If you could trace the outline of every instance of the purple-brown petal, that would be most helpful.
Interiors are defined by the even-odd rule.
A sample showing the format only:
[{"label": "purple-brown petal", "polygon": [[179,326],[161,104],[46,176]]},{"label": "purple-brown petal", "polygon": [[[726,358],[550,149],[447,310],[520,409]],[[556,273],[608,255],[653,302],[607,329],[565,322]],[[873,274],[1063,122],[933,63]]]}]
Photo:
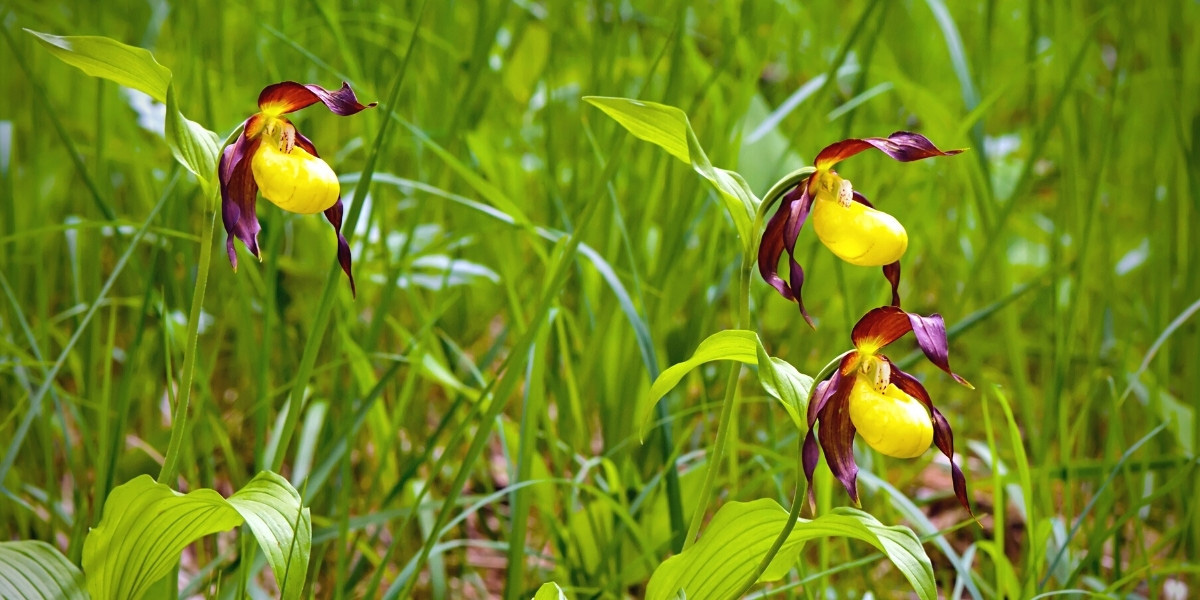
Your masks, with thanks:
[{"label": "purple-brown petal", "polygon": [[803,318],[810,328],[815,329],[815,323],[807,311],[802,298],[802,289],[804,278],[803,268],[795,258],[793,250],[789,250],[788,254],[789,266],[789,277],[794,295],[794,299]]},{"label": "purple-brown petal", "polygon": [[[854,502],[858,503],[856,484],[857,467],[854,461],[852,450],[854,429],[849,417],[847,400],[853,386],[852,365],[857,359],[857,353],[852,352],[843,357],[831,378],[817,384],[809,404],[807,416],[809,428],[802,450],[802,462],[809,489],[809,499],[815,511],[815,504],[813,500],[812,477],[820,455],[814,425],[819,422],[821,427],[820,448],[825,448],[826,460],[833,472],[845,486]],[[845,427],[833,424],[841,418],[850,428],[849,441],[844,441]],[[827,446],[827,438],[838,438],[838,442],[831,442],[834,446]],[[843,452],[841,442],[848,444],[849,452]],[[840,403],[841,408],[830,411]],[[847,456],[849,463],[846,467]]]},{"label": "purple-brown petal", "polygon": [[952,377],[961,384],[972,389],[973,385],[963,378],[952,371],[948,363],[948,342],[944,320],[938,313],[925,317],[912,313],[906,313],[910,322],[910,326],[917,340],[918,345],[929,360]]},{"label": "purple-brown petal", "polygon": [[758,265],[760,276],[786,299],[791,300],[795,298],[788,283],[781,278],[778,273],[778,263],[784,249],[783,233],[788,216],[787,201],[785,200],[768,222],[765,228],[758,250]]},{"label": "purple-brown petal", "polygon": [[811,490],[812,476],[818,455],[817,446],[811,440],[815,424],[819,424],[820,430],[817,437],[831,471],[843,485],[855,504],[859,503],[856,485],[857,469],[853,454],[853,441],[855,429],[849,417],[848,398],[853,385],[853,377],[850,366],[856,359],[856,355],[852,353],[842,358],[838,368],[829,380],[819,384],[809,406],[808,417],[810,428],[803,451],[804,466]]},{"label": "purple-brown petal", "polygon": [[970,515],[974,518],[974,514],[970,506],[969,498],[966,485],[965,475],[953,459],[953,436],[950,426],[942,414],[936,408],[932,410],[934,433],[934,441],[940,451],[949,458],[951,466],[952,480],[955,496]]},{"label": "purple-brown petal", "polygon": [[943,151],[939,149],[928,139],[917,133],[898,131],[885,138],[853,138],[834,143],[823,149],[817,156],[814,163],[817,170],[827,170],[838,162],[868,149],[874,148],[883,152],[896,161],[907,162],[933,157],[954,155],[960,153],[961,149]]},{"label": "purple-brown petal", "polygon": [[855,189],[852,193],[852,200],[868,207],[874,209],[873,204],[862,194]]},{"label": "purple-brown petal", "polygon": [[295,145],[300,147],[310,154],[315,157],[320,157],[314,145],[309,138],[305,136],[298,130],[294,130],[294,141]]},{"label": "purple-brown petal", "polygon": [[813,477],[816,466],[819,460],[820,452],[815,436],[814,431],[810,428],[804,440],[802,451],[802,458],[803,468],[807,483],[808,491],[808,498],[810,507],[814,513],[816,509],[814,489],[813,488]]},{"label": "purple-brown petal", "polygon": [[[820,417],[826,405],[835,393],[841,392],[848,395],[853,386],[853,379],[848,377],[853,370],[854,364],[859,360],[858,353],[851,351],[842,357],[834,374],[827,380],[818,383],[809,404],[807,414],[808,425],[810,430]],[[840,390],[843,386],[846,390]]]},{"label": "purple-brown petal", "polygon": [[818,439],[825,455],[826,461],[832,473],[843,485],[855,505],[859,504],[856,482],[858,468],[853,453],[853,442],[856,430],[850,418],[848,401],[849,393],[853,386],[853,375],[841,379],[822,411],[819,423]]},{"label": "purple-brown petal", "polygon": [[375,106],[375,102],[365,105],[360,103],[348,83],[343,82],[340,89],[331,91],[314,84],[301,84],[290,80],[265,87],[260,94],[258,104],[262,112],[277,115],[296,111],[321,101],[331,112],[341,116],[347,116]]},{"label": "purple-brown petal", "polygon": [[807,420],[809,429],[811,430],[819,417],[821,410],[828,400],[831,390],[830,386],[832,382],[840,377],[840,373],[834,375],[831,379],[818,382],[807,409]]},{"label": "purple-brown petal", "polygon": [[898,291],[901,275],[901,265],[899,260],[883,266],[882,270],[885,277],[889,282],[891,286],[891,305],[895,307],[900,307],[900,297]]},{"label": "purple-brown petal", "polygon": [[[760,244],[758,258],[760,276],[786,299],[796,302],[804,319],[811,327],[815,326],[803,303],[801,292],[804,279],[803,268],[795,258],[795,246],[799,233],[811,211],[812,197],[808,192],[806,183],[801,183],[786,194],[780,206],[767,224]],[[788,253],[789,281],[785,281],[778,275],[778,262],[785,249]]]},{"label": "purple-brown petal", "polygon": [[337,236],[337,254],[339,263],[342,269],[348,277],[353,297],[356,297],[356,289],[352,271],[352,263],[351,252],[348,243],[341,230],[343,211],[343,204],[340,197],[332,207],[324,211],[324,214],[333,227]]},{"label": "purple-brown petal", "polygon": [[234,245],[234,238],[240,239],[254,256],[261,259],[257,239],[258,234],[261,228],[257,219],[255,208],[258,187],[253,177],[250,166],[250,158],[257,149],[260,139],[255,139],[243,142],[244,136],[223,151],[219,166],[219,174],[222,202],[222,221],[227,233],[227,254],[235,272],[237,267],[236,251]]},{"label": "purple-brown petal", "polygon": [[801,184],[787,195],[795,200],[790,203],[787,218],[784,222],[782,237],[785,248],[788,254],[789,268],[789,281],[794,300],[797,304],[802,316],[810,327],[815,329],[815,324],[807,311],[802,298],[802,289],[805,278],[803,268],[795,257],[795,248],[799,234],[810,214],[814,197],[809,193],[807,184]]},{"label": "purple-brown petal", "polygon": [[945,418],[933,404],[927,391],[921,383],[909,374],[892,365],[891,370],[891,383],[901,390],[924,404],[931,414],[934,433],[934,443],[947,458],[951,465],[953,487],[956,497],[972,517],[974,516],[970,506],[966,485],[965,476],[954,460],[953,434],[950,426]]},{"label": "purple-brown petal", "polygon": [[242,124],[240,136],[222,152],[220,168],[217,169],[217,174],[221,179],[222,183],[233,179],[233,168],[240,165],[243,158],[248,158],[253,154],[253,150],[257,150],[259,141],[257,133],[251,132],[252,128],[257,127],[260,121],[259,116],[254,114]]},{"label": "purple-brown petal", "polygon": [[877,349],[887,345],[912,330],[912,324],[907,313],[896,306],[885,306],[870,310],[857,322],[852,330],[851,337],[853,342],[856,347],[868,346]]}]

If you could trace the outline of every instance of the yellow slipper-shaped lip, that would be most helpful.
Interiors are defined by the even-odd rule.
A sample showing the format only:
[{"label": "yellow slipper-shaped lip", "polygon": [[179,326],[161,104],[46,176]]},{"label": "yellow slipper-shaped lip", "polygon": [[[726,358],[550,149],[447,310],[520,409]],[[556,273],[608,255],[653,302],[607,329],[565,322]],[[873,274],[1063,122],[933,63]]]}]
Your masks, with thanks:
[{"label": "yellow slipper-shaped lip", "polygon": [[849,263],[861,266],[882,266],[898,261],[907,249],[908,237],[904,227],[891,215],[853,201],[845,208],[835,200],[819,197],[814,202],[812,218],[814,228],[819,238],[835,255]]},{"label": "yellow slipper-shaped lip", "polygon": [[851,421],[868,445],[885,455],[900,458],[915,458],[920,456],[931,446],[933,434],[932,420],[926,408],[917,400],[890,383],[883,393],[878,392],[872,383],[864,377],[857,376],[848,400]]},{"label": "yellow slipper-shaped lip", "polygon": [[334,172],[324,160],[309,153],[299,146],[295,146],[290,153],[284,153],[270,140],[264,140],[253,157],[251,165],[254,178],[264,197],[284,210],[302,214],[316,214],[329,208],[337,202],[340,192],[340,185]]}]

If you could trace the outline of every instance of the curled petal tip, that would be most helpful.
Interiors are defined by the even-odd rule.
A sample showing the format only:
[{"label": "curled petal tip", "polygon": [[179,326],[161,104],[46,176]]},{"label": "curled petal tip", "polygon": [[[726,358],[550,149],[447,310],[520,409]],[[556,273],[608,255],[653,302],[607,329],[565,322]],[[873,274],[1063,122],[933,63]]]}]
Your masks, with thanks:
[{"label": "curled petal tip", "polygon": [[796,300],[798,304],[800,312],[803,318],[812,331],[816,331],[817,328],[813,319],[809,314],[805,308],[801,297],[797,296]]},{"label": "curled petal tip", "polygon": [[837,142],[826,147],[818,154],[814,162],[818,169],[828,169],[837,163],[868,149],[874,148],[886,154],[893,159],[902,162],[909,162],[939,156],[949,156],[961,153],[963,149],[957,149],[945,151],[941,150],[923,135],[911,132],[898,131],[885,138],[851,138]]},{"label": "curled petal tip", "polygon": [[341,230],[343,211],[343,203],[339,197],[334,205],[323,212],[335,231],[337,242],[337,257],[339,265],[348,278],[352,293],[352,297],[356,298],[356,287],[352,271],[352,257],[348,242]]},{"label": "curled petal tip", "polygon": [[376,103],[362,105],[347,82],[343,82],[341,88],[334,90],[329,90],[315,84],[302,84],[292,81],[285,81],[265,87],[260,94],[258,102],[260,108],[263,112],[279,115],[296,111],[321,101],[331,112],[341,116],[351,115],[376,105]]}]

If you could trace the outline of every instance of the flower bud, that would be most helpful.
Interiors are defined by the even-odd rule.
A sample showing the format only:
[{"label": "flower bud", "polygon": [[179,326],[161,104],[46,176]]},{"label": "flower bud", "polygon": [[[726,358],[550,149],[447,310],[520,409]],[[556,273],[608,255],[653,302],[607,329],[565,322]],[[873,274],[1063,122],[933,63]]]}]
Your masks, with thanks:
[{"label": "flower bud", "polygon": [[312,155],[299,146],[294,146],[290,153],[282,152],[271,139],[264,139],[253,157],[251,165],[254,177],[264,197],[284,210],[302,214],[313,214],[321,212],[333,206],[339,198],[340,186],[336,175],[328,164],[320,158]]},{"label": "flower bud", "polygon": [[856,376],[848,401],[851,422],[868,445],[883,454],[898,458],[917,458],[931,446],[933,435],[932,420],[928,411],[920,402],[890,383],[882,393],[876,390],[874,382],[863,376]]}]

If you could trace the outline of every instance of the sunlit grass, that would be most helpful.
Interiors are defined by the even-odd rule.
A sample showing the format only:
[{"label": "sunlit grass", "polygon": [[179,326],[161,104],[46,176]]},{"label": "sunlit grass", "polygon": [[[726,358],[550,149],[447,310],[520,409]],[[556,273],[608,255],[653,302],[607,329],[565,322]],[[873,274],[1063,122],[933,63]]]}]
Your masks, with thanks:
[{"label": "sunlit grass", "polygon": [[[0,9],[5,32],[0,119],[0,517],[4,539],[45,539],[75,560],[109,490],[141,473],[157,475],[170,438],[169,407],[181,392],[202,244],[215,244],[198,326],[190,415],[176,487],[237,490],[261,469],[279,468],[313,508],[313,595],[346,598],[408,593],[423,597],[528,597],[548,579],[579,597],[640,596],[650,572],[674,548],[667,473],[678,465],[685,528],[699,490],[726,383],[725,368],[700,369],[666,400],[660,428],[639,445],[634,406],[659,370],[684,359],[711,333],[734,326],[740,250],[732,224],[707,184],[674,158],[630,137],[581,96],[629,96],[684,108],[713,164],[742,172],[759,193],[833,140],[911,129],[968,154],[900,167],[866,153],[838,170],[909,229],[901,296],[908,311],[942,313],[950,327],[952,364],[978,387],[968,392],[923,366],[915,367],[951,422],[982,527],[968,521],[948,490],[948,469],[932,453],[910,462],[861,453],[863,508],[885,523],[906,523],[927,541],[942,592],[1001,598],[1067,589],[1161,598],[1168,578],[1198,585],[1192,558],[1200,544],[1195,471],[1196,299],[1200,58],[1196,4],[876,2],[858,5],[738,3],[443,3],[375,4],[25,3]],[[334,86],[344,79],[380,107],[349,120],[295,115],[342,178],[359,295],[353,300],[336,264],[329,225],[260,203],[262,264],[243,251],[235,274],[223,257],[224,237],[195,181],[175,166],[143,101],[53,60],[22,28],[67,35],[98,34],[150,48],[174,72],[184,112],[225,136],[250,113],[262,86],[284,79]],[[864,311],[888,301],[877,271],[837,263],[808,230],[799,239],[816,331],[757,277],[751,288],[750,324],[771,352],[810,374],[849,346],[848,330]],[[730,447],[738,478],[723,470],[710,505],[768,497],[789,505],[795,479],[796,430],[746,373]],[[870,556],[867,546],[832,542],[811,548],[780,595],[816,597],[819,584],[848,597],[903,589],[904,579],[876,560],[848,569],[841,564]],[[193,591],[270,585],[270,576],[211,541],[183,561]],[[815,492],[820,509],[849,504],[836,481],[819,470]]]}]

